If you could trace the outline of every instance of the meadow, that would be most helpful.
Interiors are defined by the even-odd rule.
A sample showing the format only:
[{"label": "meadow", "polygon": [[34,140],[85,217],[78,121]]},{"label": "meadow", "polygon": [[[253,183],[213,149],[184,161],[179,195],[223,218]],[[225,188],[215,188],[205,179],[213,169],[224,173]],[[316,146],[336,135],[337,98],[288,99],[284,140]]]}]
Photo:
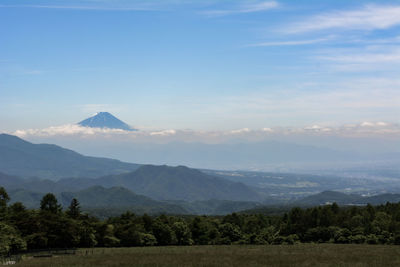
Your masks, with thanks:
[{"label": "meadow", "polygon": [[184,246],[113,248],[79,249],[75,255],[54,256],[50,258],[36,258],[24,256],[22,261],[15,266],[43,267],[48,266],[72,266],[76,267],[91,266],[220,266],[336,266],[400,266],[400,246],[385,245],[329,244],[297,244],[295,245],[242,245],[220,246]]}]

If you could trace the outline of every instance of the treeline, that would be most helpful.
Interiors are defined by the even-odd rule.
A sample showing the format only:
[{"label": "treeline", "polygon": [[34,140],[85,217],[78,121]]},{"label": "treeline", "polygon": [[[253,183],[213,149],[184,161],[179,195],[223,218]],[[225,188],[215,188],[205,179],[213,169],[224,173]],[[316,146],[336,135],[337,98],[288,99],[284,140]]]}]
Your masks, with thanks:
[{"label": "treeline", "polygon": [[119,216],[101,220],[82,213],[78,202],[75,198],[64,212],[53,194],[46,194],[41,201],[40,209],[36,210],[26,209],[20,202],[8,206],[9,198],[6,191],[0,187],[0,254],[8,254],[30,249],[89,247],[145,246],[227,244],[293,244],[299,242],[311,242],[387,244],[400,244],[400,203],[395,204],[387,203],[386,205],[343,208],[335,204],[305,209],[295,208],[281,216],[270,216],[259,214],[234,214],[223,216],[152,216],[144,215],[140,216],[127,212]]}]

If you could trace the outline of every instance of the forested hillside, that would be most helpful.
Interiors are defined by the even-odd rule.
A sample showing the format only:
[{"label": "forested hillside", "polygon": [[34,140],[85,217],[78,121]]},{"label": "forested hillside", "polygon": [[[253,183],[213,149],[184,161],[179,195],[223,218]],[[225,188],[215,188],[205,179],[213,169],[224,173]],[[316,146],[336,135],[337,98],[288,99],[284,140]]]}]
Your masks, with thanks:
[{"label": "forested hillside", "polygon": [[232,214],[218,217],[206,216],[152,216],[144,215],[140,216],[127,212],[119,216],[101,220],[82,213],[78,199],[73,199],[68,209],[63,210],[54,195],[48,194],[43,197],[38,210],[27,210],[20,202],[8,206],[9,198],[4,188],[0,188],[0,254],[14,253],[28,249],[64,247],[87,247],[100,246],[104,247],[127,246],[135,246],[213,244],[291,244],[299,242],[310,242],[388,244],[400,244],[400,203],[387,203],[387,205],[343,208],[335,204],[304,209],[294,208],[280,216],[270,216],[258,214]]}]

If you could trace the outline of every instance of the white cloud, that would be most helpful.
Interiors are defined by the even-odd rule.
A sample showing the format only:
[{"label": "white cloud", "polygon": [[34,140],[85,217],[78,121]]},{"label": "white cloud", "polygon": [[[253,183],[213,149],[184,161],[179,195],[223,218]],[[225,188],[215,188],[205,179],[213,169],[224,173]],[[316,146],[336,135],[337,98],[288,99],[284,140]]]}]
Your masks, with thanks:
[{"label": "white cloud", "polygon": [[275,131],[271,128],[267,127],[263,128],[260,130],[264,132],[271,133]]},{"label": "white cloud", "polygon": [[342,63],[360,64],[379,63],[400,63],[400,49],[394,48],[396,49],[392,49],[385,47],[379,47],[379,49],[375,48],[374,51],[362,51],[362,49],[358,49],[355,51],[348,51],[341,54],[340,49],[335,55],[329,56],[320,56],[319,59]]},{"label": "white cloud", "polygon": [[248,45],[248,46],[253,47],[260,47],[279,46],[290,46],[303,45],[307,45],[324,42],[330,40],[330,38],[321,38],[319,39],[301,40],[289,41],[285,41],[269,42],[265,42]]},{"label": "white cloud", "polygon": [[154,10],[155,8],[153,6],[141,4],[139,5],[131,6],[116,6],[94,5],[0,5],[0,8],[25,8],[48,9],[55,9],[76,10],[87,10],[110,11],[143,11]]},{"label": "white cloud", "polygon": [[350,136],[355,137],[359,136],[384,135],[391,134],[400,135],[400,125],[380,121],[374,122],[367,121],[357,124],[351,124],[340,126],[330,126],[314,125],[307,127],[268,127],[257,129],[244,128],[235,130],[225,131],[210,131],[178,130],[170,129],[155,131],[140,131],[134,132],[117,129],[97,128],[91,128],[73,124],[54,126],[43,129],[39,129],[17,130],[11,134],[24,138],[48,138],[57,137],[61,138],[65,137],[80,138],[112,138],[116,141],[121,140],[135,140],[135,142],[142,142],[162,141],[167,142],[174,141],[218,143],[234,140],[239,135],[246,140],[262,140],[269,138],[279,137],[283,135],[288,136],[305,135]]},{"label": "white cloud", "polygon": [[400,67],[400,50],[398,45],[392,44],[388,45],[378,43],[374,45],[368,44],[366,46],[348,47],[340,47],[320,49],[313,51],[314,55],[309,58],[319,65],[319,72],[343,72],[362,73],[364,74],[373,71],[377,71],[385,74],[385,76],[390,77],[390,73],[398,73],[397,69]]},{"label": "white cloud", "polygon": [[41,137],[52,136],[73,136],[71,135],[80,136],[87,136],[104,135],[108,135],[112,134],[113,135],[129,134],[132,132],[119,129],[99,128],[94,128],[84,127],[77,124],[67,124],[65,125],[57,126],[53,126],[46,128],[42,129],[38,129],[18,130],[14,132],[14,134],[21,137],[30,136],[37,136]]},{"label": "white cloud", "polygon": [[278,2],[274,1],[264,1],[266,2],[261,2],[250,4],[241,5],[233,8],[226,9],[210,10],[202,12],[204,14],[210,16],[223,16],[235,14],[246,13],[251,13],[264,11],[276,8],[279,6]]},{"label": "white cloud", "polygon": [[363,127],[370,127],[375,126],[375,124],[370,122],[363,122],[363,124],[362,122],[360,126]]},{"label": "white cloud", "polygon": [[153,132],[148,133],[151,135],[149,136],[164,136],[175,135],[176,133],[176,131],[172,129],[168,129],[170,130],[165,130]]},{"label": "white cloud", "polygon": [[358,30],[370,30],[385,29],[396,26],[400,24],[400,5],[386,5],[382,6],[376,5],[367,5],[362,8],[357,10],[338,11],[320,14],[309,18],[301,22],[296,22],[284,31],[288,33],[299,33],[331,29]]},{"label": "white cloud", "polygon": [[386,127],[390,127],[390,125],[388,123],[384,122],[371,122],[365,121],[360,124],[361,127],[382,127],[382,128]]},{"label": "white cloud", "polygon": [[228,133],[232,134],[236,134],[249,133],[251,130],[248,128],[243,128],[241,129],[233,130]]}]

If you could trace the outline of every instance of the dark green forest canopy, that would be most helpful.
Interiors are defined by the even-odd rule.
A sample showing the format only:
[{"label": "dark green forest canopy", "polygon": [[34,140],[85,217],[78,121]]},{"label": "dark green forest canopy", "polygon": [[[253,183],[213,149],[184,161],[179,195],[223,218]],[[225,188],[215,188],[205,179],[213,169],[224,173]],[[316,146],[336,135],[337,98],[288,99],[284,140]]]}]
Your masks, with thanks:
[{"label": "dark green forest canopy", "polygon": [[169,216],[165,215],[151,216],[145,214],[140,216],[130,212],[103,220],[82,213],[78,199],[73,199],[70,206],[63,211],[54,195],[48,194],[43,197],[40,209],[27,209],[19,202],[8,206],[9,199],[6,191],[0,187],[1,198],[0,220],[0,254],[6,254],[19,252],[30,249],[89,247],[145,246],[227,244],[292,244],[300,242],[337,243],[400,244],[400,203],[388,203],[378,206],[369,205],[361,207],[340,207],[336,204],[306,208],[293,208],[282,215],[242,214],[234,213],[224,216]]}]

